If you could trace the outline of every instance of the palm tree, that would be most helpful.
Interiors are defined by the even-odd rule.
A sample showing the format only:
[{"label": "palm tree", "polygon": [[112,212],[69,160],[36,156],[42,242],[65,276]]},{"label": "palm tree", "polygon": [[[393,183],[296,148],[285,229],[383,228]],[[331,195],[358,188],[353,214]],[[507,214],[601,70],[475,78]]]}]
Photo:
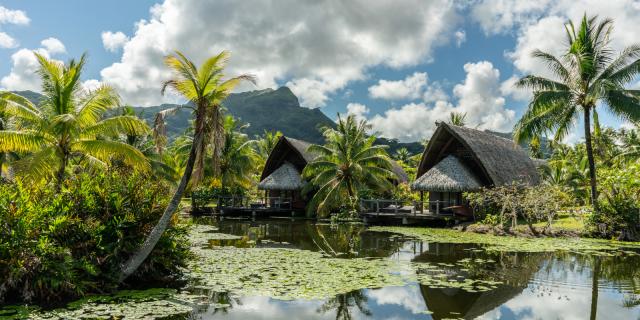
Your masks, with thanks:
[{"label": "palm tree", "polygon": [[202,169],[206,148],[210,143],[214,145],[214,165],[219,169],[219,156],[223,145],[224,131],[221,114],[222,110],[221,103],[237,85],[244,81],[254,81],[252,76],[243,75],[224,80],[224,68],[229,57],[228,52],[224,51],[206,60],[199,68],[180,52],[176,51],[174,55],[170,55],[165,58],[165,63],[174,73],[174,78],[165,82],[162,88],[162,94],[169,87],[193,104],[194,112],[193,138],[184,172],[177,188],[170,202],[159,221],[139,249],[123,266],[120,278],[121,282],[134,273],[151,252],[169,224],[171,219],[177,210],[185,190],[190,180],[195,167]]},{"label": "palm tree", "polygon": [[269,131],[265,130],[262,136],[256,136],[256,151],[262,160],[265,161],[275,147],[280,138],[283,134],[279,131]]},{"label": "palm tree", "polygon": [[466,113],[455,112],[451,112],[450,115],[449,123],[453,125],[460,126],[462,127],[466,125]]},{"label": "palm tree", "polygon": [[525,141],[549,131],[555,131],[555,139],[560,140],[565,137],[580,116],[584,117],[584,134],[589,165],[590,187],[593,207],[597,210],[597,184],[591,132],[591,118],[597,106],[606,107],[613,113],[624,119],[633,120],[640,120],[640,90],[630,90],[625,87],[627,83],[635,79],[640,72],[640,45],[633,45],[625,49],[615,57],[614,52],[609,46],[609,37],[612,27],[612,20],[597,21],[597,17],[587,19],[585,14],[577,31],[571,21],[566,26],[568,45],[565,55],[559,57],[537,50],[532,55],[545,62],[555,79],[549,79],[541,76],[529,75],[522,78],[516,83],[517,87],[532,89],[534,94],[526,112],[515,126],[514,139],[518,142]]},{"label": "palm tree", "polygon": [[0,151],[26,153],[25,157],[13,164],[18,173],[23,173],[26,178],[33,179],[48,178],[54,175],[57,180],[56,188],[61,188],[69,162],[73,159],[78,159],[90,166],[104,167],[111,160],[117,158],[134,167],[145,169],[149,166],[148,161],[140,151],[122,142],[102,138],[124,134],[142,134],[147,132],[148,128],[141,120],[134,116],[124,115],[104,118],[104,114],[118,106],[119,98],[114,89],[106,85],[90,91],[82,89],[80,78],[85,62],[85,54],[78,61],[72,60],[66,65],[35,53],[39,64],[38,73],[42,82],[42,93],[44,97],[38,107],[27,99],[11,92],[0,93],[2,111],[13,118],[16,123],[15,130],[0,131]]},{"label": "palm tree", "polygon": [[412,156],[410,152],[405,148],[404,147],[399,149],[398,149],[394,155],[394,159],[402,162],[403,163],[408,163],[408,162]]},{"label": "palm tree", "polygon": [[247,189],[251,186],[252,180],[252,176],[256,169],[257,156],[252,147],[255,141],[249,140],[245,134],[240,132],[249,125],[240,125],[238,121],[229,115],[225,117],[224,121],[225,137],[225,143],[222,149],[220,165],[220,178],[222,185],[232,188],[237,187]]},{"label": "palm tree", "polygon": [[309,186],[305,188],[307,192],[312,188],[318,188],[308,207],[309,213],[316,208],[318,215],[323,216],[346,203],[347,208],[352,212],[355,210],[356,200],[359,191],[365,190],[384,191],[392,188],[389,179],[393,176],[391,162],[382,145],[374,146],[375,136],[367,137],[366,132],[372,127],[363,120],[358,122],[352,114],[345,119],[338,116],[337,129],[325,128],[323,132],[327,142],[325,146],[317,145],[310,146],[308,151],[319,155],[316,159],[305,167],[303,174],[310,182]]}]

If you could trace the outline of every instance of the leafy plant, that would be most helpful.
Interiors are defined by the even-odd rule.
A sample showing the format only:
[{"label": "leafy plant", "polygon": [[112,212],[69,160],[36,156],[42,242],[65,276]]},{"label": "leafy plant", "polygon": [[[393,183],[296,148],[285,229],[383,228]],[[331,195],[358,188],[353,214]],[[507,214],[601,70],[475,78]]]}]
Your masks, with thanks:
[{"label": "leafy plant", "polygon": [[327,142],[324,146],[318,145],[309,146],[309,152],[318,154],[317,158],[305,167],[303,174],[311,182],[303,191],[317,190],[308,206],[308,213],[312,214],[315,209],[319,216],[327,216],[332,210],[347,206],[342,210],[353,216],[357,210],[358,192],[369,190],[381,192],[390,190],[392,186],[390,180],[394,175],[391,169],[391,161],[385,151],[383,146],[374,146],[375,137],[366,135],[370,127],[365,120],[358,122],[352,114],[346,118],[338,117],[337,129],[325,128],[323,132]]},{"label": "leafy plant", "polygon": [[89,91],[83,89],[80,79],[85,62],[85,54],[78,61],[72,60],[67,64],[63,64],[34,52],[39,63],[38,73],[41,79],[43,99],[38,107],[25,98],[10,92],[0,92],[0,111],[17,122],[12,130],[0,131],[0,152],[17,152],[26,154],[23,158],[13,164],[20,174],[32,180],[56,176],[58,188],[65,177],[66,170],[71,160],[76,159],[88,166],[104,168],[113,159],[119,159],[136,168],[148,169],[149,163],[142,153],[134,147],[122,142],[104,139],[122,134],[142,134],[148,131],[148,127],[136,117],[127,115],[104,117],[106,112],[118,106],[120,98],[111,87],[104,85]]},{"label": "leafy plant", "polygon": [[[117,287],[120,265],[142,242],[146,233],[156,222],[168,200],[168,186],[153,180],[147,175],[128,171],[122,172],[115,170],[110,172],[90,175],[85,173],[65,181],[58,193],[54,184],[34,183],[23,183],[19,178],[14,182],[0,184],[0,277],[0,300],[10,299],[28,301],[55,301],[84,295],[90,293],[111,291]],[[179,267],[184,266],[189,255],[185,228],[177,225],[175,220],[163,235],[151,258],[144,263],[131,280],[150,282],[167,280],[180,274]]]}]

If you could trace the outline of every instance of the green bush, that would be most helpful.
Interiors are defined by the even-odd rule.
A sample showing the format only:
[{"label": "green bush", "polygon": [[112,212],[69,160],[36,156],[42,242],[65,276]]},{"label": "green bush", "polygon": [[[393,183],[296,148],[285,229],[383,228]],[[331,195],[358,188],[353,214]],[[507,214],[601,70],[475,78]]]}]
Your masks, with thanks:
[{"label": "green bush", "polygon": [[604,168],[599,170],[598,173],[600,183],[599,208],[598,212],[591,215],[587,221],[587,227],[589,232],[596,236],[611,238],[615,237],[621,240],[636,240],[640,239],[640,163],[635,163],[619,168]]},{"label": "green bush", "polygon": [[[53,185],[20,183],[20,181],[0,183],[0,301],[7,300],[49,302],[76,297],[95,292],[107,292],[115,289],[120,264],[137,249],[161,215],[169,199],[169,187],[140,174],[110,172],[91,175],[83,173],[67,180],[58,193]],[[185,227],[177,225],[175,220],[172,227],[167,230],[154,250],[129,283],[143,279],[148,282],[166,281],[178,275],[180,267],[184,266],[189,254]]]}]

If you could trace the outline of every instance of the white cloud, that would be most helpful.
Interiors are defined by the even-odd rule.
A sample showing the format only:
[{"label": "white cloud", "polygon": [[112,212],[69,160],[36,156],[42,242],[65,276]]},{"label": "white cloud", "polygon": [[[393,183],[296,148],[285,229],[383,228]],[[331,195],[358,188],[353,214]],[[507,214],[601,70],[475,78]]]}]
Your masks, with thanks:
[{"label": "white cloud", "polygon": [[450,112],[456,112],[467,113],[466,120],[468,126],[480,129],[487,129],[506,132],[511,130],[515,120],[515,111],[505,107],[505,99],[502,95],[499,71],[488,61],[482,61],[475,63],[468,63],[464,65],[466,76],[463,82],[456,85],[453,89],[453,94],[457,101],[456,105],[448,101],[445,93],[441,92],[443,99],[434,101],[432,105],[427,102],[407,104],[401,107],[388,109],[382,115],[378,114],[369,119],[374,131],[387,138],[395,138],[401,141],[418,141],[430,137],[436,127],[435,122],[448,120]]},{"label": "white cloud", "polygon": [[106,50],[112,52],[116,52],[121,48],[129,41],[129,37],[122,32],[118,31],[119,32],[104,31],[101,35],[103,45]]},{"label": "white cloud", "polygon": [[[0,5],[0,25],[5,24],[27,25],[30,21],[25,12],[20,10],[14,10],[8,9]],[[0,31],[0,48],[15,48],[19,46],[18,41],[11,36],[4,32]]]},{"label": "white cloud", "polygon": [[538,59],[532,56],[532,52],[537,49],[556,55],[561,55],[566,33],[564,27],[565,19],[558,16],[550,16],[541,19],[536,23],[525,27],[525,28],[518,37],[514,51],[507,53],[507,57],[511,58],[516,68],[523,73],[533,73],[547,77],[553,77],[553,74],[549,72],[545,64]]},{"label": "white cloud", "polygon": [[354,115],[356,119],[360,120],[365,119],[370,110],[367,106],[359,103],[349,103],[346,108],[347,108],[347,114],[350,115]]},{"label": "white cloud", "polygon": [[[12,66],[10,74],[4,77],[0,81],[0,85],[8,90],[26,90],[39,91],[40,87],[40,80],[36,72],[37,72],[39,64],[32,50],[26,49],[20,49],[11,56]],[[37,51],[46,57],[50,57],[46,50],[41,49]]]},{"label": "white cloud", "polygon": [[40,91],[41,82],[37,72],[39,64],[33,52],[37,52],[47,58],[51,58],[51,55],[65,51],[65,47],[63,43],[57,39],[53,38],[49,38],[42,41],[43,48],[39,48],[34,50],[24,48],[17,51],[11,56],[12,65],[10,73],[0,80],[0,86],[8,90],[25,90]]},{"label": "white cloud", "polygon": [[471,18],[480,24],[483,30],[487,34],[497,34],[511,31],[514,26],[528,24],[535,20],[547,7],[550,0],[525,1],[509,0],[484,0],[473,6],[471,13]]},{"label": "white cloud", "polygon": [[532,97],[532,92],[524,89],[516,88],[515,83],[519,80],[519,76],[514,75],[509,78],[501,83],[500,88],[500,92],[505,96],[509,96],[516,100],[525,101],[529,101]]},{"label": "white cloud", "polygon": [[0,24],[10,24],[25,25],[29,24],[30,20],[27,16],[25,12],[20,10],[14,10],[8,9],[0,5]]},{"label": "white cloud", "polygon": [[51,54],[64,53],[66,52],[66,49],[63,43],[59,40],[55,38],[51,37],[41,41],[41,45]]},{"label": "white cloud", "polygon": [[424,88],[426,87],[428,78],[426,72],[416,72],[412,75],[408,76],[403,80],[392,81],[390,80],[379,80],[377,84],[368,88],[369,94],[370,97],[374,98],[390,100],[412,100],[420,98],[423,93]]},{"label": "white cloud", "polygon": [[14,48],[18,46],[18,44],[16,40],[7,34],[3,32],[0,31],[0,48]]},{"label": "white cloud", "polygon": [[83,89],[87,91],[91,91],[96,89],[100,87],[103,83],[101,81],[94,79],[88,79],[90,80],[83,81],[82,84]]},{"label": "white cloud", "polygon": [[464,65],[464,69],[467,74],[463,83],[459,84],[454,87],[454,94],[458,99],[457,111],[467,113],[466,119],[470,125],[476,125],[481,129],[489,129],[503,131],[509,131],[514,123],[515,111],[505,108],[505,99],[501,96],[500,87],[500,73],[488,60],[475,63],[468,63]]},{"label": "white cloud", "polygon": [[517,35],[517,41],[515,49],[506,55],[513,60],[517,69],[523,73],[532,73],[549,76],[545,66],[531,57],[531,52],[536,49],[558,55],[566,42],[564,24],[570,19],[577,23],[585,13],[589,15],[597,14],[601,19],[606,17],[614,19],[614,28],[611,36],[613,49],[619,50],[626,46],[638,42],[637,35],[629,30],[637,30],[637,24],[640,19],[640,2],[636,0],[602,1],[598,0],[525,1],[503,0],[483,0],[473,6],[471,13],[472,18],[477,21],[486,33],[491,34],[508,32]]},{"label": "white cloud", "polygon": [[258,87],[272,87],[285,83],[299,96],[302,104],[307,107],[321,107],[338,91],[344,89],[350,82],[364,79],[369,68],[376,66],[384,66],[394,68],[407,67],[430,61],[435,47],[450,40],[459,21],[453,4],[446,0],[431,1],[407,0],[393,2],[361,0],[353,1],[307,2],[288,0],[273,2],[227,0],[214,2],[166,0],[152,8],[150,19],[137,22],[135,33],[124,45],[121,60],[101,71],[102,80],[116,86],[127,103],[147,105],[159,103],[163,100],[159,93],[159,85],[170,75],[162,64],[162,57],[177,48],[197,62],[226,48],[233,54],[226,74],[251,73],[258,77]]},{"label": "white cloud", "polygon": [[456,46],[459,47],[466,41],[466,34],[464,30],[459,30],[454,33],[454,37],[456,42]]},{"label": "white cloud", "polygon": [[424,93],[422,98],[425,103],[431,103],[439,101],[445,101],[449,100],[449,96],[444,90],[439,82],[435,81],[428,85]]},{"label": "white cloud", "polygon": [[454,110],[453,106],[449,102],[439,101],[432,108],[423,103],[411,103],[398,108],[392,108],[385,111],[383,115],[376,115],[368,120],[373,127],[373,131],[384,137],[397,139],[404,142],[413,141],[419,141],[432,135],[436,127],[435,122],[446,120],[450,112]]}]

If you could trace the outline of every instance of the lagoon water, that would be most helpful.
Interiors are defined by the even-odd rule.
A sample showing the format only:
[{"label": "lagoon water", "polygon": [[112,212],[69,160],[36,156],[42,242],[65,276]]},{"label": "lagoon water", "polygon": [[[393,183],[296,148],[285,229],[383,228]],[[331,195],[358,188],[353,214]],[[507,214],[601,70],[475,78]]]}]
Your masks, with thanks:
[{"label": "lagoon water", "polygon": [[[629,251],[625,254],[574,253],[565,251],[547,252],[486,252],[471,244],[429,243],[386,232],[367,231],[363,225],[344,225],[334,226],[303,221],[277,220],[253,222],[249,220],[218,220],[202,217],[195,222],[217,227],[219,233],[230,234],[240,238],[208,241],[212,251],[219,246],[234,246],[242,248],[284,248],[322,252],[340,259],[367,258],[382,258],[397,262],[398,267],[407,264],[440,266],[450,279],[490,279],[497,282],[494,289],[479,292],[440,284],[426,285],[410,281],[403,285],[387,286],[380,288],[355,290],[324,299],[305,299],[283,300],[262,296],[231,296],[227,293],[206,292],[210,296],[225,304],[222,308],[205,307],[194,314],[195,318],[216,319],[494,319],[640,319],[640,257]],[[408,272],[399,268],[398,273]]]},{"label": "lagoon water", "polygon": [[[125,291],[108,297],[94,297],[71,304],[65,310],[25,311],[19,308],[0,311],[0,316],[15,313],[10,319],[21,318],[17,313],[24,311],[27,318],[68,319],[334,319],[640,319],[640,253],[638,246],[605,250],[587,245],[574,250],[564,238],[562,250],[550,251],[546,241],[541,251],[532,246],[523,251],[521,242],[514,241],[508,250],[490,250],[491,243],[436,243],[386,231],[372,230],[360,224],[321,224],[303,220],[277,219],[258,221],[204,217],[193,219],[192,238],[195,260],[189,265],[187,285],[179,290],[155,289],[131,292]],[[433,235],[444,230],[426,230]],[[509,241],[507,237],[495,241]],[[526,241],[529,246],[537,241]]]}]

